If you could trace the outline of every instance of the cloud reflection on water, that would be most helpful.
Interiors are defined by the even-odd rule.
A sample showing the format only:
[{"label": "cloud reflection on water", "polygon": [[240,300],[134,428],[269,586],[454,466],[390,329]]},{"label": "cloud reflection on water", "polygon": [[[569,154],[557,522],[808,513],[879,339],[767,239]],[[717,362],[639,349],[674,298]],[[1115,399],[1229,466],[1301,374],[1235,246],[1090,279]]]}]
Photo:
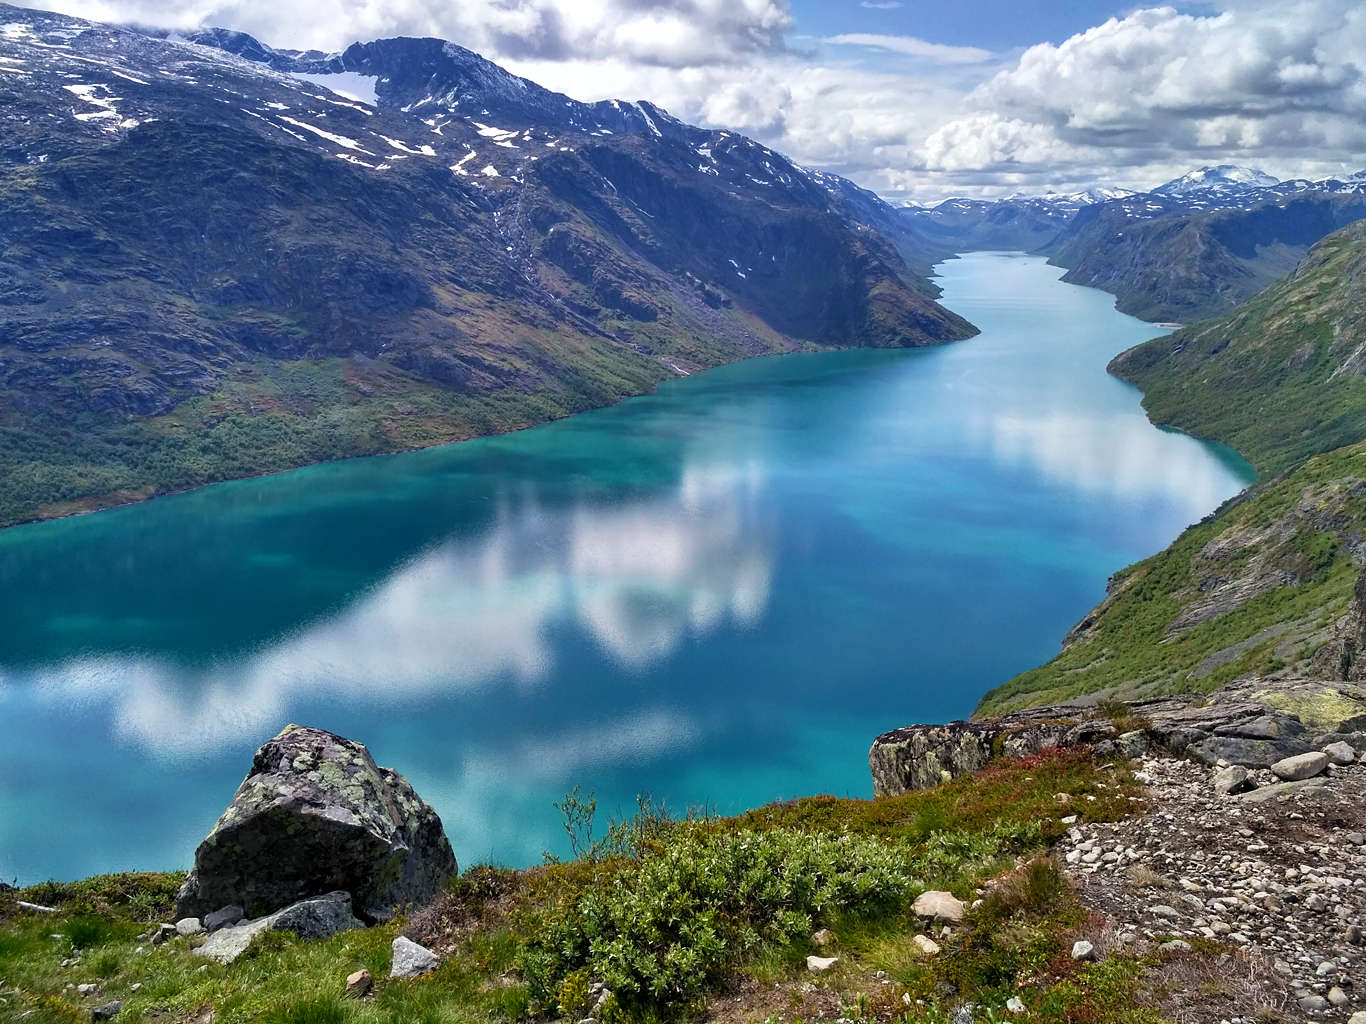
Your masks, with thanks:
[{"label": "cloud reflection on water", "polygon": [[604,507],[581,503],[564,510],[549,510],[530,500],[515,510],[505,506],[494,524],[478,537],[448,541],[414,558],[338,614],[232,663],[197,670],[152,657],[94,657],[40,670],[33,676],[48,701],[111,702],[116,736],[162,756],[210,755],[225,745],[258,737],[305,699],[335,696],[382,706],[440,692],[451,693],[504,684],[533,689],[548,678],[554,666],[549,632],[559,623],[573,622],[622,668],[639,671],[667,657],[689,636],[702,636],[730,621],[742,628],[755,625],[767,605],[772,568],[769,533],[757,511],[763,476],[754,470],[690,465],[671,494]]}]

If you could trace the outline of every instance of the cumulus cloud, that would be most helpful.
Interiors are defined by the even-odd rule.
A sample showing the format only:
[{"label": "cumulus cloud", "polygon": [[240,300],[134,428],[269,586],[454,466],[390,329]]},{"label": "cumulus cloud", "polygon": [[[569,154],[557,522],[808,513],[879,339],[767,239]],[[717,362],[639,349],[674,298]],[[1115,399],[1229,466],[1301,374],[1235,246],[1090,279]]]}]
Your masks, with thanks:
[{"label": "cumulus cloud", "polygon": [[286,4],[249,0],[61,0],[34,4],[92,20],[140,23],[183,29],[215,24],[248,32],[276,45],[337,51],[355,41],[395,35],[433,36],[448,39],[493,57],[590,60],[611,57],[671,68],[735,62],[763,53],[780,52],[792,18],[783,0],[460,0],[315,0]]},{"label": "cumulus cloud", "polygon": [[1366,150],[1366,9],[1348,0],[1300,0],[1292,3],[1238,4],[1214,16],[1193,16],[1165,6],[1138,10],[1057,44],[1042,44],[1028,49],[1015,65],[978,86],[966,99],[970,110],[932,133],[923,146],[926,171],[1089,172],[1106,165],[1137,171],[1219,161],[1273,163],[1285,174],[1304,166],[1350,164]]},{"label": "cumulus cloud", "polygon": [[[1045,43],[1005,55],[903,35],[852,32],[805,40],[785,0],[325,0],[280,4],[257,0],[29,0],[92,19],[186,28],[215,24],[250,32],[276,46],[339,49],[354,40],[400,34],[440,36],[459,42],[548,87],[585,99],[649,99],[692,122],[742,131],[806,164],[840,172],[885,194],[919,198],[1111,184],[1146,188],[1202,164],[1229,162],[1257,164],[1281,176],[1352,171],[1366,164],[1366,8],[1356,0],[1214,0],[1215,14],[1189,14],[1167,5],[1138,9],[1055,44]],[[892,9],[895,0],[863,0],[862,7]]]}]

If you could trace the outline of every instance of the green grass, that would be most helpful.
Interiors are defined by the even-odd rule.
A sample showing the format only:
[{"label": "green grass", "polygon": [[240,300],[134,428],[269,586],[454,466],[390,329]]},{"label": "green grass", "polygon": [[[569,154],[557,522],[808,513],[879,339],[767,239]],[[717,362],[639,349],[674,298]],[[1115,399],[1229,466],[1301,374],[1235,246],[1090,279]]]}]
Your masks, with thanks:
[{"label": "green grass", "polygon": [[1357,371],[1337,372],[1366,338],[1366,319],[1360,315],[1359,278],[1366,261],[1366,225],[1360,222],[1325,237],[1308,255],[1298,270],[1225,316],[1195,324],[1168,337],[1154,339],[1115,358],[1110,370],[1144,390],[1144,406],[1152,420],[1235,447],[1265,476],[1275,475],[1312,456],[1366,440],[1366,379]]},{"label": "green grass", "polygon": [[[191,1021],[207,1006],[220,1024],[263,1020],[280,1024],[408,1024],[515,1021],[586,1015],[589,980],[606,981],[615,994],[599,1014],[604,1024],[689,1018],[745,977],[803,998],[814,928],[832,929],[841,965],[821,981],[844,1000],[851,1021],[933,1021],[963,998],[998,1008],[1017,992],[1031,1009],[1022,1021],[1150,1021],[1154,1017],[1133,1005],[1142,963],[1122,958],[1079,970],[1064,954],[1086,915],[1043,852],[1061,832],[1056,793],[1068,792],[1085,817],[1114,821],[1132,806],[1126,767],[1098,765],[1082,753],[1056,753],[1004,764],[941,787],[876,802],[817,797],[767,807],[733,818],[696,816],[677,821],[650,809],[615,831],[613,841],[574,861],[519,871],[471,869],[419,917],[312,943],[276,933],[261,935],[241,960],[225,967],[191,956],[186,938],[155,947],[137,937],[147,923],[166,917],[180,875],[127,875],[32,887],[17,897],[50,900],[59,914],[45,917],[17,911],[12,893],[0,896],[0,1012],[30,1021],[76,1021],[90,1008],[116,998],[125,1001],[120,1022]],[[926,887],[948,888],[970,902],[985,885],[991,889],[953,936],[936,935],[945,952],[928,959],[909,940],[920,929],[909,904]],[[391,940],[406,927],[452,954],[430,976],[408,981],[388,980]],[[343,998],[343,979],[363,967],[376,977],[375,995],[366,1001]],[[67,985],[99,983],[99,993],[83,998]],[[891,980],[885,987],[871,977],[879,969]]]},{"label": "green grass", "polygon": [[[1366,479],[1366,443],[1313,458],[1298,469],[1256,489],[1223,513],[1185,531],[1168,549],[1119,573],[1111,582],[1110,595],[1057,657],[987,693],[978,706],[978,716],[1142,685],[1148,693],[1207,692],[1250,672],[1265,673],[1293,667],[1313,654],[1312,646],[1292,654],[1289,662],[1275,652],[1286,643],[1286,635],[1268,637],[1198,677],[1193,673],[1206,660],[1279,624],[1294,624],[1307,635],[1330,625],[1346,610],[1358,572],[1348,552],[1350,539],[1366,525],[1366,503],[1361,482]],[[1259,566],[1276,577],[1264,592],[1219,615],[1181,630],[1173,627],[1220,580],[1237,580]],[[1211,542],[1220,542],[1221,551],[1206,551]]]}]

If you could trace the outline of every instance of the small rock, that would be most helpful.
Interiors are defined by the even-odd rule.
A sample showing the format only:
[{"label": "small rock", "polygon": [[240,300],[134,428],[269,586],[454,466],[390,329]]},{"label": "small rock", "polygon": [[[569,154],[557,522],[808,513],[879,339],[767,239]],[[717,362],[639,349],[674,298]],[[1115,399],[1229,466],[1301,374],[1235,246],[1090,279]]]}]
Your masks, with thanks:
[{"label": "small rock", "polygon": [[226,907],[206,915],[202,921],[204,929],[211,934],[224,927],[235,925],[242,921],[245,917],[245,911],[240,907],[235,905]]},{"label": "small rock", "polygon": [[1282,759],[1271,765],[1270,770],[1281,779],[1288,781],[1301,781],[1320,775],[1329,763],[1329,755],[1319,752],[1311,752]]},{"label": "small rock", "polygon": [[393,952],[391,974],[392,978],[414,978],[429,972],[438,966],[438,958],[433,952],[403,936],[398,936],[393,941],[392,948]]},{"label": "small rock", "polygon": [[1298,999],[1297,1003],[1300,1009],[1307,1012],[1328,1010],[1332,1007],[1328,1000],[1321,996],[1311,994]]},{"label": "small rock", "polygon": [[85,996],[93,994],[97,992],[99,985],[92,983],[80,984],[76,986],[78,994],[82,996]]},{"label": "small rock", "polygon": [[1160,951],[1171,952],[1181,951],[1188,952],[1192,950],[1190,943],[1180,939],[1175,939],[1162,943],[1159,947]]},{"label": "small rock", "polygon": [[1332,764],[1343,766],[1352,764],[1356,759],[1355,749],[1347,742],[1339,741],[1329,744],[1322,748],[1322,752],[1327,756]]},{"label": "small rock", "polygon": [[1348,843],[1357,846],[1366,845],[1366,834],[1355,832],[1347,834],[1345,838]]},{"label": "small rock", "polygon": [[963,919],[966,905],[947,891],[928,891],[918,896],[913,905],[913,910],[920,918],[932,918],[937,921],[946,921],[959,924]]},{"label": "small rock", "polygon": [[362,969],[351,974],[346,978],[345,990],[347,995],[356,998],[362,998],[371,992],[373,985],[373,977],[368,970]]},{"label": "small rock", "polygon": [[1215,774],[1212,781],[1212,785],[1216,795],[1223,796],[1240,793],[1256,787],[1250,781],[1246,767],[1234,765],[1222,769]]},{"label": "small rock", "polygon": [[822,973],[827,971],[834,967],[839,961],[839,957],[822,957],[811,955],[806,958],[806,964],[809,971],[815,973]]},{"label": "small rock", "polygon": [[941,947],[926,935],[920,934],[914,935],[912,941],[923,954],[928,955],[934,955],[940,953]]},{"label": "small rock", "polygon": [[1366,1010],[1362,1011],[1358,1011],[1349,1018],[1348,1024],[1366,1024]]},{"label": "small rock", "polygon": [[1347,928],[1343,934],[1343,940],[1349,944],[1358,946],[1366,944],[1366,930],[1359,925],[1352,925]]},{"label": "small rock", "polygon": [[1158,904],[1148,908],[1148,913],[1158,917],[1170,919],[1175,919],[1181,917],[1180,912],[1171,906]]},{"label": "small rock", "polygon": [[1072,947],[1071,955],[1073,959],[1081,961],[1088,961],[1094,959],[1095,955],[1094,945],[1090,941],[1084,940],[1077,940]]},{"label": "small rock", "polygon": [[823,949],[833,944],[836,940],[836,936],[828,929],[822,928],[813,934],[811,941],[818,948]]},{"label": "small rock", "polygon": [[92,1010],[92,1019],[97,1022],[111,1020],[121,1012],[124,1004],[118,1000],[114,1000],[109,1003]]},{"label": "small rock", "polygon": [[135,983],[130,986],[130,992],[136,993],[142,989],[143,984],[139,982],[140,983]]},{"label": "small rock", "polygon": [[1331,1005],[1336,1008],[1341,1008],[1349,1005],[1351,1001],[1349,997],[1340,986],[1334,986],[1329,991],[1326,998]]},{"label": "small rock", "polygon": [[1023,1012],[1025,1008],[1023,1001],[1017,996],[1012,996],[1006,1002],[1005,1007],[1008,1012],[1015,1013]]},{"label": "small rock", "polygon": [[202,933],[205,930],[199,918],[187,917],[177,921],[174,926],[176,933],[181,936],[189,936]]}]

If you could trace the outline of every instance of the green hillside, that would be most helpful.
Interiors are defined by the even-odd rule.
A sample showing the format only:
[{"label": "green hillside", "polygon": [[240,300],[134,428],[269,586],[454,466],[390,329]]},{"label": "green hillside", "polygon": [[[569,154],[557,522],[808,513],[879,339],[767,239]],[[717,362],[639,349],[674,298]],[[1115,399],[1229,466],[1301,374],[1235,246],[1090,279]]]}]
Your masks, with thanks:
[{"label": "green hillside", "polygon": [[1366,310],[1362,306],[1363,275],[1366,271],[1366,221],[1332,233],[1315,246],[1292,274],[1224,317],[1196,324],[1123,353],[1110,364],[1110,371],[1144,390],[1144,406],[1154,421],[1228,444],[1244,454],[1264,476],[1276,474],[1314,454],[1333,450],[1366,438]]},{"label": "green hillside", "polygon": [[1290,474],[1245,494],[1220,513],[1185,531],[1170,548],[1113,576],[1106,599],[1069,633],[1059,656],[985,694],[977,710],[978,716],[1087,696],[1127,699],[1173,692],[1208,692],[1249,673],[1266,676],[1314,674],[1313,655],[1330,640],[1336,622],[1348,608],[1357,574],[1351,555],[1366,531],[1366,443],[1313,458]]}]

